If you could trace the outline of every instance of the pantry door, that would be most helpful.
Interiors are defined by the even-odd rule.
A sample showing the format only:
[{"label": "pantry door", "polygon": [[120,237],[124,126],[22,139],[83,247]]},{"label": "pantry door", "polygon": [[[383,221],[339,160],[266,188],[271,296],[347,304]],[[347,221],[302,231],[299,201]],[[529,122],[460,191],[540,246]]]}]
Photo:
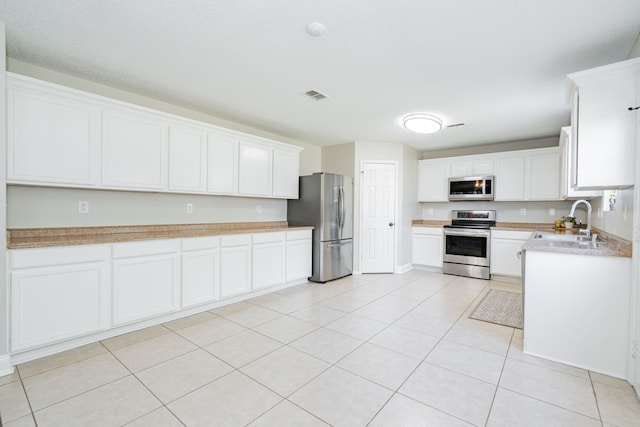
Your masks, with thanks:
[{"label": "pantry door", "polygon": [[384,163],[362,162],[361,175],[361,227],[360,250],[361,264],[360,268],[362,273],[393,273],[395,263],[396,217],[396,175],[397,167],[396,163]]}]

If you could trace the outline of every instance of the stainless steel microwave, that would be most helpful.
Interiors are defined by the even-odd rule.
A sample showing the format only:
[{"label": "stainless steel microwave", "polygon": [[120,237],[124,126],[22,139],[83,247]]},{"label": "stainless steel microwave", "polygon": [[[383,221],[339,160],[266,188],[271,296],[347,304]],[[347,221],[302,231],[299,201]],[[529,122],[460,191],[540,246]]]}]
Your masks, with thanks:
[{"label": "stainless steel microwave", "polygon": [[450,178],[448,180],[448,198],[450,201],[469,200],[494,200],[495,177],[492,175],[485,175],[481,176],[474,176]]}]

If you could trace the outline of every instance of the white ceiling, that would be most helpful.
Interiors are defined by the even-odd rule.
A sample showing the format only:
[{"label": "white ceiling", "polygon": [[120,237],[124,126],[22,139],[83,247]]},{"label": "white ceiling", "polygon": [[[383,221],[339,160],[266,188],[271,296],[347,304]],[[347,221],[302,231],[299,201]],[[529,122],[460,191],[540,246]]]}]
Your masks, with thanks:
[{"label": "white ceiling", "polygon": [[[6,23],[7,51],[11,58],[180,105],[319,146],[355,141],[404,143],[422,150],[453,148],[557,135],[560,127],[570,123],[565,76],[569,73],[626,59],[640,29],[640,0],[170,0],[0,0],[0,19]],[[464,122],[466,126],[448,129],[432,135],[414,135],[400,126],[401,116],[415,111],[437,114],[448,124]],[[304,31],[307,24],[321,21],[326,27],[326,34],[315,38]],[[315,102],[303,94],[311,88],[327,94],[330,98]]]}]

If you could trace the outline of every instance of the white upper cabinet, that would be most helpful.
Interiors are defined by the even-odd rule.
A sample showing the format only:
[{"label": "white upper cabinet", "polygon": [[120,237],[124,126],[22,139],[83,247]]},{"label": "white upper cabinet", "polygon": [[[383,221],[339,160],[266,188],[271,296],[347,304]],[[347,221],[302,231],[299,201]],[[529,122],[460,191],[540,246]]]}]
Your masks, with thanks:
[{"label": "white upper cabinet", "polygon": [[100,138],[99,129],[99,109],[72,91],[62,91],[51,85],[43,85],[37,89],[33,89],[33,80],[8,73],[7,107],[8,115],[7,178],[8,182],[20,182],[43,185],[94,186],[98,184],[99,178]]},{"label": "white upper cabinet", "polygon": [[459,177],[483,175],[489,175],[494,174],[494,163],[492,159],[481,156],[475,156],[477,158],[454,161],[451,162],[449,174],[450,177]]},{"label": "white upper cabinet", "polygon": [[170,126],[169,137],[169,190],[180,192],[192,192],[201,193],[205,191],[206,187],[207,157],[207,133],[200,129],[178,126]]},{"label": "white upper cabinet", "polygon": [[448,185],[449,169],[450,165],[448,161],[437,159],[419,160],[418,177],[418,202],[444,202],[448,201]]},{"label": "white upper cabinet", "polygon": [[534,151],[528,151],[525,158],[526,162],[525,169],[525,200],[561,200],[560,186],[561,154],[559,148],[549,148]]},{"label": "white upper cabinet", "polygon": [[640,74],[640,58],[629,60],[568,75],[571,82],[572,104],[572,139],[577,144],[576,169],[576,189],[604,189],[623,188],[633,185],[635,140],[638,116],[638,110],[628,110],[639,106],[638,81]]},{"label": "white upper cabinet", "polygon": [[272,192],[273,172],[272,168],[273,148],[260,144],[252,143],[241,141],[239,144],[239,194],[250,196],[271,196]]},{"label": "white upper cabinet", "polygon": [[292,199],[297,199],[299,196],[299,152],[275,148],[273,154],[273,197]]},{"label": "white upper cabinet", "polygon": [[238,191],[238,138],[233,136],[220,133],[209,133],[208,138],[208,174],[207,191],[211,193],[224,194],[236,194]]},{"label": "white upper cabinet", "polygon": [[299,155],[303,148],[223,128],[14,74],[7,72],[8,132],[7,179],[9,183],[66,187],[87,187],[122,190],[236,195],[275,198],[298,198]]},{"label": "white upper cabinet", "polygon": [[168,163],[168,127],[167,123],[150,116],[124,111],[108,111],[103,111],[103,185],[106,187],[159,190],[167,189]]},{"label": "white upper cabinet", "polygon": [[506,154],[497,158],[496,163],[495,193],[494,198],[497,201],[517,201],[524,200],[525,194],[525,160],[524,156],[519,155],[515,152],[512,154]]},{"label": "white upper cabinet", "polygon": [[576,190],[576,173],[577,151],[574,143],[571,138],[571,127],[563,127],[560,134],[559,145],[562,152],[561,181],[562,198],[567,199],[573,199],[597,197],[602,195],[602,191],[592,190]]}]

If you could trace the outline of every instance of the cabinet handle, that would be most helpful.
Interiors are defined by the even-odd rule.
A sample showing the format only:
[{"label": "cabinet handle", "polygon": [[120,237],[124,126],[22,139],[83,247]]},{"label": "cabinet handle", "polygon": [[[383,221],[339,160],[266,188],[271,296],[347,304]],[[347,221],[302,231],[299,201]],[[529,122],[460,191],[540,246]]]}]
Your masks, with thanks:
[{"label": "cabinet handle", "polygon": [[640,109],[640,106],[636,107],[628,107],[628,110],[631,111],[637,110]]}]

